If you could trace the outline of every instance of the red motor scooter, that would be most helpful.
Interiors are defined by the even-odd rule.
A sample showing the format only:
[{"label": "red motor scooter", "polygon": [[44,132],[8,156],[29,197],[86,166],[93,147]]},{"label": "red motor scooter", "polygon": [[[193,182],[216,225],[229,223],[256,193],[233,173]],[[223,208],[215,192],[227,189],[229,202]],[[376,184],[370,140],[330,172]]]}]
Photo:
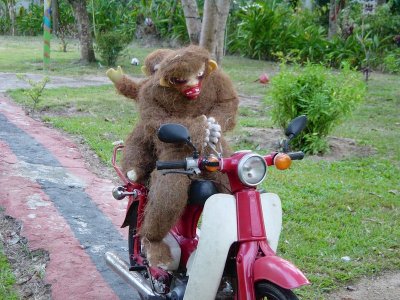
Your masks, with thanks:
[{"label": "red motor scooter", "polygon": [[[170,173],[181,173],[189,176],[205,172],[221,172],[228,175],[232,195],[218,193],[213,182],[205,180],[193,180],[189,190],[189,202],[181,218],[164,239],[170,247],[174,262],[165,269],[149,266],[144,253],[137,232],[142,223],[143,212],[147,199],[147,190],[145,186],[129,181],[116,164],[117,153],[124,145],[119,145],[114,148],[112,164],[125,185],[113,189],[113,196],[119,200],[129,197],[126,217],[122,226],[129,226],[129,264],[110,251],[106,253],[106,260],[109,266],[135,288],[143,299],[183,299],[188,300],[226,299],[245,300],[260,299],[293,300],[298,299],[291,290],[310,283],[306,277],[291,263],[276,255],[282,220],[282,212],[280,200],[276,194],[259,192],[256,188],[266,177],[268,166],[274,165],[279,169],[287,169],[293,160],[302,159],[305,155],[301,152],[288,153],[288,144],[306,125],[306,116],[299,116],[291,122],[285,132],[287,139],[283,142],[282,153],[275,152],[262,156],[250,151],[238,151],[228,158],[213,156],[201,157],[190,141],[190,137],[186,128],[178,124],[165,124],[159,129],[158,136],[161,141],[169,143],[186,143],[194,149],[193,156],[181,161],[157,162],[157,170],[164,170],[166,176]],[[201,229],[196,228],[202,214]]]}]

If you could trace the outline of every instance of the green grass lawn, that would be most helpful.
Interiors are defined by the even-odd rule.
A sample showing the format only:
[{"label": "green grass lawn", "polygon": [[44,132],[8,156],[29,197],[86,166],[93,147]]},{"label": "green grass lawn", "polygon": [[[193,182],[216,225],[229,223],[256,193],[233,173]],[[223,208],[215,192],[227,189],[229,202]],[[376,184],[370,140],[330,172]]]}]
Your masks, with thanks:
[{"label": "green grass lawn", "polygon": [[0,244],[0,299],[15,300],[19,299],[13,288],[13,284],[14,285],[16,281],[14,276],[10,268],[9,263],[7,260],[7,257],[2,254],[4,252]]},{"label": "green grass lawn", "polygon": [[[295,263],[312,280],[312,285],[296,291],[304,299],[326,299],[327,292],[348,284],[362,276],[377,273],[383,270],[400,270],[400,141],[400,76],[372,73],[366,100],[345,122],[336,128],[332,135],[354,139],[358,144],[375,148],[375,153],[367,157],[354,156],[338,161],[327,161],[310,158],[294,162],[290,170],[280,171],[271,168],[262,188],[277,193],[281,197],[284,213],[283,228],[279,251],[281,255]],[[125,138],[137,120],[137,113],[133,103],[116,94],[112,85],[74,89],[62,88],[45,90],[39,108],[45,121],[50,122],[56,127],[73,134],[80,135],[105,163],[109,164],[113,141]],[[277,67],[271,63],[248,60],[243,58],[226,57],[222,67],[231,77],[240,93],[261,96],[268,94],[268,88],[254,82],[262,72],[274,73]],[[263,127],[272,125],[268,109],[271,100],[266,100],[265,109],[256,111],[241,107],[238,127]],[[60,74],[101,73],[96,66],[91,66],[80,73],[74,69],[52,71]],[[23,105],[31,104],[21,90],[10,92],[12,98]],[[24,59],[19,62],[26,67],[19,72],[29,72]],[[243,145],[239,146],[255,149],[256,145]],[[71,62],[79,55],[71,53]],[[0,58],[0,69],[3,70],[4,63]],[[350,257],[350,261],[341,260],[346,256]]]}]

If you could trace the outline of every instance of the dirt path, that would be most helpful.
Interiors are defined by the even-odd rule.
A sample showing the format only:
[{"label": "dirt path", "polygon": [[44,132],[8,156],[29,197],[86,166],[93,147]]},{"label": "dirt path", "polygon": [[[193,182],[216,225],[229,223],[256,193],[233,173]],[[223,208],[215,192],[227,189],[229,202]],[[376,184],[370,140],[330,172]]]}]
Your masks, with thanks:
[{"label": "dirt path", "polygon": [[[109,79],[105,75],[104,77],[92,76],[75,77],[55,76],[51,76],[50,81],[46,86],[47,88],[66,87],[74,87],[91,86],[102,85],[111,83]],[[9,90],[20,88],[30,88],[29,84],[22,80],[18,78],[15,73],[0,73],[0,93]],[[43,79],[43,75],[34,74],[30,74],[24,73],[28,79],[35,81],[39,81]]]}]

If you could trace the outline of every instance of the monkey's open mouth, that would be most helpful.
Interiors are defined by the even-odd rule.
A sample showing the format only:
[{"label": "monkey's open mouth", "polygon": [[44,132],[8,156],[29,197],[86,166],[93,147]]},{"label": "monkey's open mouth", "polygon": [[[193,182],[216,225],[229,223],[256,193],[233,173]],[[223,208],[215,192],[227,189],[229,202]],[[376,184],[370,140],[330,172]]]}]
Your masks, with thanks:
[{"label": "monkey's open mouth", "polygon": [[200,86],[196,86],[189,88],[185,90],[182,92],[188,99],[193,100],[197,98],[199,96],[200,92]]}]

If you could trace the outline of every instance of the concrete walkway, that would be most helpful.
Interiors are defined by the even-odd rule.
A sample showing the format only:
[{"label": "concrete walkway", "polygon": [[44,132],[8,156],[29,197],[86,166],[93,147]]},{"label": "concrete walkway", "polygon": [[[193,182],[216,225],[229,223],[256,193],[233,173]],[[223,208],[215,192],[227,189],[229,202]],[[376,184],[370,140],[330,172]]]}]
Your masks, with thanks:
[{"label": "concrete walkway", "polygon": [[[42,248],[49,252],[50,260],[46,269],[45,281],[52,286],[52,299],[58,300],[71,299],[139,299],[139,295],[105,265],[104,255],[105,251],[114,251],[128,261],[127,230],[119,228],[125,216],[126,201],[117,201],[112,198],[111,192],[114,185],[108,180],[97,176],[91,172],[74,142],[58,131],[47,127],[42,123],[27,116],[23,110],[12,102],[6,95],[0,93],[0,206],[5,209],[5,213],[15,218],[23,223],[22,235],[28,239],[30,248],[35,249]],[[94,85],[110,84],[108,78],[87,76],[78,78],[52,76],[48,87],[77,87]],[[27,87],[26,83],[20,80],[13,73],[0,73],[0,91]],[[42,75],[29,74],[29,78],[40,80]]]}]

